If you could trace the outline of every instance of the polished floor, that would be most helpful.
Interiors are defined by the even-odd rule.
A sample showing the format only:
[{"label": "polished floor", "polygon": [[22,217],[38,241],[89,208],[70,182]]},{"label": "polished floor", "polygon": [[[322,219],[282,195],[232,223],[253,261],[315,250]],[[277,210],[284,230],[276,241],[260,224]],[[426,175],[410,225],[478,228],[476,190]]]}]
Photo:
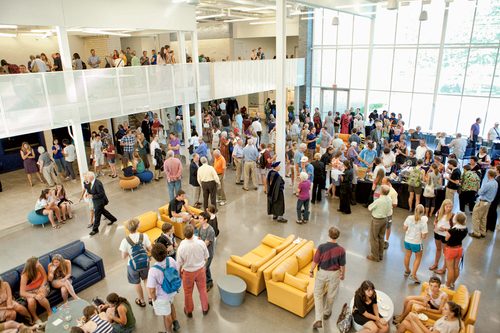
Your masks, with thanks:
[{"label": "polished floor", "polygon": [[[245,192],[234,183],[234,171],[229,171],[226,183],[227,205],[220,208],[218,216],[221,232],[217,240],[216,255],[212,265],[214,280],[225,273],[225,262],[231,254],[242,254],[253,248],[266,233],[285,236],[292,233],[300,237],[313,240],[316,245],[327,240],[327,229],[334,224],[342,231],[339,241],[347,250],[347,273],[334,304],[334,313],[324,326],[323,332],[337,332],[335,324],[342,305],[350,300],[355,290],[363,280],[370,279],[378,289],[385,291],[392,299],[398,312],[405,296],[419,293],[420,287],[409,283],[403,276],[402,224],[408,212],[396,208],[394,215],[393,232],[384,262],[374,263],[364,259],[369,250],[369,235],[370,213],[360,205],[353,206],[353,214],[347,216],[337,213],[338,200],[327,199],[313,206],[310,221],[307,225],[296,225],[295,220],[295,199],[287,183],[286,198],[288,224],[275,223],[266,215],[266,198],[262,190]],[[122,223],[118,223],[110,227],[103,225],[99,234],[90,239],[86,226],[89,218],[86,204],[78,202],[80,186],[77,182],[66,182],[71,200],[75,202],[75,218],[59,230],[31,226],[26,223],[26,215],[33,207],[42,185],[29,187],[22,171],[0,175],[4,190],[0,195],[0,227],[2,231],[0,238],[0,272],[24,262],[30,255],[39,255],[77,239],[83,239],[88,249],[103,257],[107,276],[105,280],[82,292],[80,296],[89,300],[95,296],[105,297],[109,292],[117,292],[131,300],[135,299],[135,293],[126,280],[126,262],[120,258],[118,247],[124,235]],[[244,304],[236,308],[221,304],[217,288],[209,292],[211,311],[206,317],[202,316],[196,292],[195,299],[197,307],[191,320],[182,315],[183,295],[177,295],[175,302],[183,332],[307,332],[312,330],[314,310],[304,320],[269,303],[264,292],[258,297],[247,294]],[[499,326],[500,262],[497,234],[488,233],[486,239],[478,240],[468,237],[465,241],[465,265],[458,283],[464,283],[471,289],[480,289],[482,293],[476,332],[496,332]],[[154,211],[169,200],[165,180],[142,186],[134,192],[125,192],[119,189],[117,181],[105,175],[103,179],[110,202],[108,208],[121,222],[150,210]],[[162,321],[153,314],[151,307],[144,309],[133,306],[138,322],[137,332],[156,332],[162,330]],[[426,243],[423,260],[419,274],[420,279],[425,280],[431,275],[427,268],[434,258],[434,244],[430,238]],[[182,182],[190,193],[186,176]]]}]

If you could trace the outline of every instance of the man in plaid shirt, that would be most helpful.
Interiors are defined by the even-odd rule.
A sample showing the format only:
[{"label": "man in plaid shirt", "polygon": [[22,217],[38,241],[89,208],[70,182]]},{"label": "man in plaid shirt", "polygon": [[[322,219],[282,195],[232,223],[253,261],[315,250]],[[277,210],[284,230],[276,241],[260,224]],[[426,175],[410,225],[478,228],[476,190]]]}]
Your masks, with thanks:
[{"label": "man in plaid shirt", "polygon": [[123,146],[123,156],[127,158],[129,161],[133,160],[133,154],[135,147],[136,142],[136,138],[134,134],[130,129],[128,129],[125,136],[122,137],[120,145]]}]

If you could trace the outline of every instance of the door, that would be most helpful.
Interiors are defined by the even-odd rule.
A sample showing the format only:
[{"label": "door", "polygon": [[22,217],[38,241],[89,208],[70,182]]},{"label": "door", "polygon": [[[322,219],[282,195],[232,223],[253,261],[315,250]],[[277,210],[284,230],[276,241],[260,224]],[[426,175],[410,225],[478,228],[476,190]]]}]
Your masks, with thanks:
[{"label": "door", "polygon": [[349,107],[349,89],[343,89],[321,88],[321,110],[322,116],[326,116],[329,111],[333,111],[333,113],[338,112],[341,114]]}]

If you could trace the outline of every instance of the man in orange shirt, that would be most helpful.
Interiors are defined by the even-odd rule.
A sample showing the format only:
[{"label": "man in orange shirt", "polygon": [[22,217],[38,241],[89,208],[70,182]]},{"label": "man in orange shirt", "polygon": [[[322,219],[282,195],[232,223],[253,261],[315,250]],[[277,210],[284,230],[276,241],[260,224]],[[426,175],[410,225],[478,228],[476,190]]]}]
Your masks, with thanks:
[{"label": "man in orange shirt", "polygon": [[224,189],[224,181],[223,181],[226,169],[226,162],[225,158],[221,154],[220,150],[217,149],[213,151],[214,161],[214,168],[216,171],[220,181],[220,186],[217,191],[217,200],[222,207],[226,204],[226,197]]}]

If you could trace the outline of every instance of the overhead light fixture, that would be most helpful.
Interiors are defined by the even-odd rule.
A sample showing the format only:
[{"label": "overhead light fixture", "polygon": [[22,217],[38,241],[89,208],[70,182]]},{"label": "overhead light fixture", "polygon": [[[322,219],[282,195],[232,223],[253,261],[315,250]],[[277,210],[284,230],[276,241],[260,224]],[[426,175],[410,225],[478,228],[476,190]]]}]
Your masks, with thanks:
[{"label": "overhead light fixture", "polygon": [[426,5],[431,4],[431,0],[423,0],[422,3],[424,5]]},{"label": "overhead light fixture", "polygon": [[251,22],[248,24],[253,25],[263,25],[270,24],[274,24],[277,22],[274,20],[270,21],[265,21]]},{"label": "overhead light fixture", "polygon": [[0,25],[0,29],[16,29],[19,27],[16,25]]},{"label": "overhead light fixture", "polygon": [[0,33],[0,37],[16,37],[17,35],[13,33]]},{"label": "overhead light fixture", "polygon": [[398,9],[398,0],[388,0],[387,3],[387,9],[390,10],[394,10]]},{"label": "overhead light fixture", "polygon": [[130,34],[117,32],[107,31],[102,30],[93,28],[73,28],[66,30],[69,32],[79,32],[88,34],[101,35],[108,35],[124,37],[128,37],[132,36]]},{"label": "overhead light fixture", "polygon": [[249,7],[240,6],[236,7],[232,7],[229,9],[234,10],[246,12],[262,11],[269,10],[275,10],[276,8],[276,6],[272,6],[254,7]]},{"label": "overhead light fixture", "polygon": [[428,17],[428,15],[427,11],[423,10],[422,10],[419,17],[419,21],[427,21]]},{"label": "overhead light fixture", "polygon": [[225,20],[222,22],[228,23],[239,22],[250,21],[254,21],[260,19],[256,17],[249,17],[247,18],[241,18],[235,19]]},{"label": "overhead light fixture", "polygon": [[30,31],[34,33],[51,33],[56,31],[53,29],[31,29]]},{"label": "overhead light fixture", "polygon": [[198,16],[197,15],[196,20],[203,20],[213,18],[223,17],[227,15],[223,13],[218,13],[220,14],[215,14],[202,16]]},{"label": "overhead light fixture", "polygon": [[292,16],[296,16],[305,15],[314,14],[314,11],[300,12],[302,11],[294,11],[296,12],[292,12],[288,15]]},{"label": "overhead light fixture", "polygon": [[305,17],[299,18],[302,20],[312,20],[315,18],[312,16],[308,16],[310,17]]},{"label": "overhead light fixture", "polygon": [[30,37],[47,38],[52,36],[52,33],[42,33],[30,32],[27,32],[23,33],[18,34],[21,36]]},{"label": "overhead light fixture", "polygon": [[332,18],[332,20],[331,24],[334,26],[338,26],[339,24],[339,18],[336,16]]},{"label": "overhead light fixture", "polygon": [[336,9],[343,9],[352,8],[365,7],[376,6],[376,4],[374,3],[368,3],[366,4],[355,4],[347,5],[335,6]]}]

